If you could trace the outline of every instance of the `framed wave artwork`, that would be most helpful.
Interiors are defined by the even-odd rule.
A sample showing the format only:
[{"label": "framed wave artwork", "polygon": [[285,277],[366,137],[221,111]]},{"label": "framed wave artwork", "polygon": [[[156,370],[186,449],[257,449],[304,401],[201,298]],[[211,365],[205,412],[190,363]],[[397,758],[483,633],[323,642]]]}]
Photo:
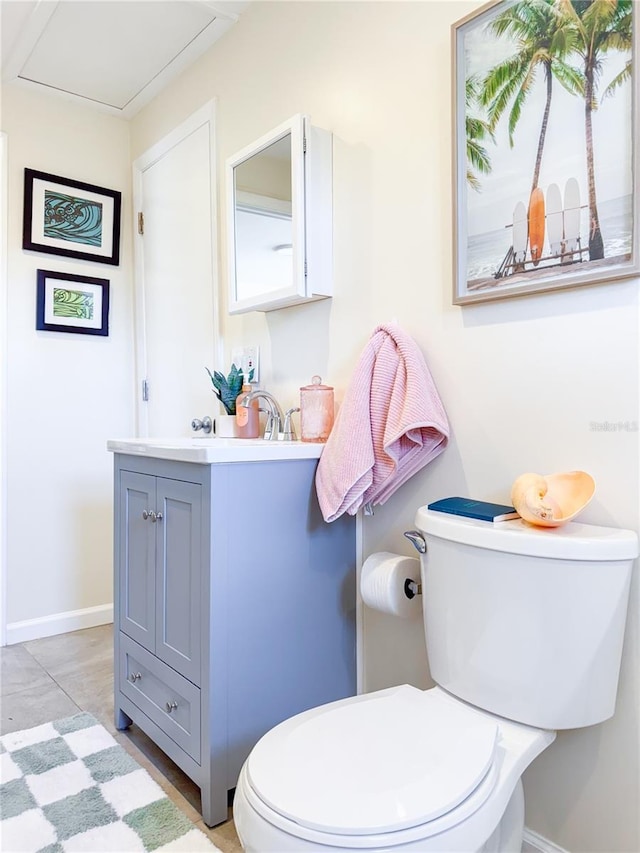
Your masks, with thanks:
[{"label": "framed wave artwork", "polygon": [[640,166],[638,131],[639,77],[637,68],[639,3],[629,0],[504,0],[487,4],[452,26],[454,143],[453,160],[454,204],[454,305],[602,283],[639,275],[640,230],[638,220],[638,194]]},{"label": "framed wave artwork", "polygon": [[103,336],[108,336],[109,298],[109,280],[100,278],[38,269],[37,274],[36,329],[49,332],[59,332]]},{"label": "framed wave artwork", "polygon": [[121,193],[116,191],[26,168],[25,173],[24,194],[23,249],[114,265],[119,265]]}]

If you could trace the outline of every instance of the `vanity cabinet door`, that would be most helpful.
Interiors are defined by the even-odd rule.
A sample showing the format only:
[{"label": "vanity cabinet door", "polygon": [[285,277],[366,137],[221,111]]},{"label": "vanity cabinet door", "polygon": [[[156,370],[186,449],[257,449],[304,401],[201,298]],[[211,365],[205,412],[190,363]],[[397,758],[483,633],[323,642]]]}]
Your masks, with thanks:
[{"label": "vanity cabinet door", "polygon": [[161,515],[153,526],[156,530],[156,622],[155,653],[161,659],[195,684],[200,685],[200,650],[202,554],[202,487],[198,484],[169,479],[157,478],[156,510]]},{"label": "vanity cabinet door", "polygon": [[200,649],[202,553],[202,492],[199,484],[128,471],[121,471],[120,526],[120,627],[123,632],[195,684],[200,684]]},{"label": "vanity cabinet door", "polygon": [[120,482],[120,516],[118,520],[120,532],[119,548],[120,582],[119,600],[120,612],[120,629],[145,648],[153,653],[155,645],[155,525],[149,522],[149,511],[155,509],[156,495],[156,477],[123,470]]}]

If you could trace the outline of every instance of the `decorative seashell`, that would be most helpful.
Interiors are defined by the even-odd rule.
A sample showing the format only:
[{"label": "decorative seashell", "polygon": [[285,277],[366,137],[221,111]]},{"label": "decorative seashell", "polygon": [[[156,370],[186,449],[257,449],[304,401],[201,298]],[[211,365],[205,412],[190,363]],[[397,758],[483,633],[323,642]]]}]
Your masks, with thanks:
[{"label": "decorative seashell", "polygon": [[534,525],[548,527],[557,527],[572,519],[588,505],[595,491],[595,481],[588,473],[580,471],[568,472],[542,476],[534,473],[526,473],[517,478],[512,487],[511,494],[511,501],[515,509],[524,520]]}]

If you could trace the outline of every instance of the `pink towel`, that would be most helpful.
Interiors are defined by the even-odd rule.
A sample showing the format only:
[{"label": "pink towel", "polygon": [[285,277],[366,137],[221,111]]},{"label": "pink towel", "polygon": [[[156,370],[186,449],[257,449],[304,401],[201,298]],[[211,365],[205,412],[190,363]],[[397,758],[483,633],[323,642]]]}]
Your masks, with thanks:
[{"label": "pink towel", "polygon": [[394,324],[377,327],[360,358],[334,425],[319,462],[316,475],[316,490],[325,522],[333,521],[345,512],[354,515],[363,504],[382,504],[408,479],[442,452],[448,443],[449,426],[446,414],[423,355],[411,337]]}]

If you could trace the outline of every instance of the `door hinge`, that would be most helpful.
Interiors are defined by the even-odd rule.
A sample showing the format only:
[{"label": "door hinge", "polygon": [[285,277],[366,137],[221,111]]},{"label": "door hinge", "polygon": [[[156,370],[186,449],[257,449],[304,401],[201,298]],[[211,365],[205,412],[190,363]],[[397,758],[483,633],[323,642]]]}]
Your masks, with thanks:
[{"label": "door hinge", "polygon": [[144,232],[144,215],[142,211],[138,212],[138,234],[143,236]]},{"label": "door hinge", "polygon": [[304,263],[304,277],[306,278],[308,275],[308,270],[307,261],[305,258]]},{"label": "door hinge", "polygon": [[307,150],[307,139],[306,134],[303,134],[303,141],[302,139],[303,145],[303,154],[306,154]]},{"label": "door hinge", "polygon": [[144,379],[142,382],[142,400],[146,402],[149,400],[149,385],[148,380]]}]

